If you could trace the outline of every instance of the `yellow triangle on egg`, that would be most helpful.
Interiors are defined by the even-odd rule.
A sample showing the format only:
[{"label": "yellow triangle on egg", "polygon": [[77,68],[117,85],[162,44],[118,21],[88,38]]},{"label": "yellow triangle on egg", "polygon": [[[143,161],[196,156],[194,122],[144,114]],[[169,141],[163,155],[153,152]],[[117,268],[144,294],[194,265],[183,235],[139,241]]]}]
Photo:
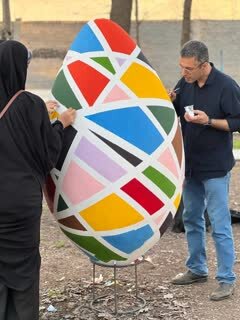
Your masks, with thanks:
[{"label": "yellow triangle on egg", "polygon": [[147,68],[139,64],[134,62],[130,66],[121,78],[121,81],[127,86],[135,93],[137,97],[142,98],[158,98],[166,100],[170,100],[169,96],[160,79],[156,74]]},{"label": "yellow triangle on egg", "polygon": [[181,196],[182,195],[178,194],[174,201],[174,205],[176,208],[177,210],[178,208],[181,200]]},{"label": "yellow triangle on egg", "polygon": [[104,231],[122,228],[135,224],[143,220],[143,216],[131,206],[121,198],[115,194],[111,194],[105,198],[95,204],[80,212],[81,217],[85,219],[88,224],[96,231]]}]

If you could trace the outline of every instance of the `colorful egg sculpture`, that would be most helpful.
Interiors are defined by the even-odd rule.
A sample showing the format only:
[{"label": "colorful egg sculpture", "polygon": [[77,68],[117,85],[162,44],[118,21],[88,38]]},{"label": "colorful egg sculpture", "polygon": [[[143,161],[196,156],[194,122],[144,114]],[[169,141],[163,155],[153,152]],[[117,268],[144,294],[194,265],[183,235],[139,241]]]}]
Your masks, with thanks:
[{"label": "colorful egg sculpture", "polygon": [[173,219],[180,202],[184,172],[184,155],[181,131],[175,111],[164,86],[157,74],[134,41],[119,25],[108,19],[97,19],[84,25],[70,47],[55,80],[52,90],[52,95],[59,103],[58,114],[70,107],[77,109],[76,122],[65,130],[63,150],[55,169],[51,172],[46,185],[46,196],[49,207],[58,222],[59,226],[66,236],[94,261],[104,265],[127,265],[146,253],[159,239]]}]

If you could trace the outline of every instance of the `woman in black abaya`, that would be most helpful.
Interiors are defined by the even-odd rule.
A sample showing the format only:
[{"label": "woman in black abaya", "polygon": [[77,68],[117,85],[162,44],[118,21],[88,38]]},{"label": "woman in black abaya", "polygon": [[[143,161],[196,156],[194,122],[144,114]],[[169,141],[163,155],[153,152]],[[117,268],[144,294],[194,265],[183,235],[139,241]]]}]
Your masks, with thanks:
[{"label": "woman in black abaya", "polygon": [[[45,103],[37,95],[24,91],[18,95],[4,115],[0,120],[0,320],[39,320],[39,281],[40,259],[39,249],[40,233],[40,220],[42,208],[42,188],[46,176],[55,165],[62,147],[63,129],[75,120],[75,111],[70,109],[63,113],[53,126],[50,122]],[[25,90],[28,60],[28,51],[24,45],[16,41],[8,41],[0,42],[0,113],[10,99],[20,90]]]}]

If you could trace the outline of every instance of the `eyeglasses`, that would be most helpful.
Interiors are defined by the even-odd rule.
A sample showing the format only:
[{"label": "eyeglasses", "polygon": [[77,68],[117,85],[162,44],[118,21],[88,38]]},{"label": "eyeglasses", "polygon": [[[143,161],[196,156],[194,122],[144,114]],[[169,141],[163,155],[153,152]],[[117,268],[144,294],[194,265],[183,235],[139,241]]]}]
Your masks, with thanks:
[{"label": "eyeglasses", "polygon": [[180,65],[181,66],[179,66],[181,70],[183,70],[187,73],[191,73],[202,66],[205,62],[200,63],[198,66],[197,66],[193,68],[189,67],[184,67]]}]

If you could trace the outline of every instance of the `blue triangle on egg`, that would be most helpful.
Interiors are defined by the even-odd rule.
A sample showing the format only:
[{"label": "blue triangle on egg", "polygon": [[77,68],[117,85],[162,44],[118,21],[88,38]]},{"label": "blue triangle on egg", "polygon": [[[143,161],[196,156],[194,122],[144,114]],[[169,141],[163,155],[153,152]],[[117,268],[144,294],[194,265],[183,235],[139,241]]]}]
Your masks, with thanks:
[{"label": "blue triangle on egg", "polygon": [[146,241],[152,237],[154,233],[149,225],[146,225],[138,229],[129,231],[118,235],[109,236],[105,236],[102,238],[113,246],[125,253],[129,254],[141,247]]},{"label": "blue triangle on egg", "polygon": [[104,50],[101,44],[96,36],[88,24],[87,24],[83,26],[83,27],[76,37],[72,44],[71,43],[70,50],[72,50],[81,53],[98,51],[102,51]]},{"label": "blue triangle on egg", "polygon": [[121,138],[125,140],[136,147],[140,149],[148,154],[152,154],[163,142],[163,138],[162,136],[151,121],[143,111],[137,106],[108,111],[86,116],[86,118],[92,121],[102,127],[110,131]]}]

